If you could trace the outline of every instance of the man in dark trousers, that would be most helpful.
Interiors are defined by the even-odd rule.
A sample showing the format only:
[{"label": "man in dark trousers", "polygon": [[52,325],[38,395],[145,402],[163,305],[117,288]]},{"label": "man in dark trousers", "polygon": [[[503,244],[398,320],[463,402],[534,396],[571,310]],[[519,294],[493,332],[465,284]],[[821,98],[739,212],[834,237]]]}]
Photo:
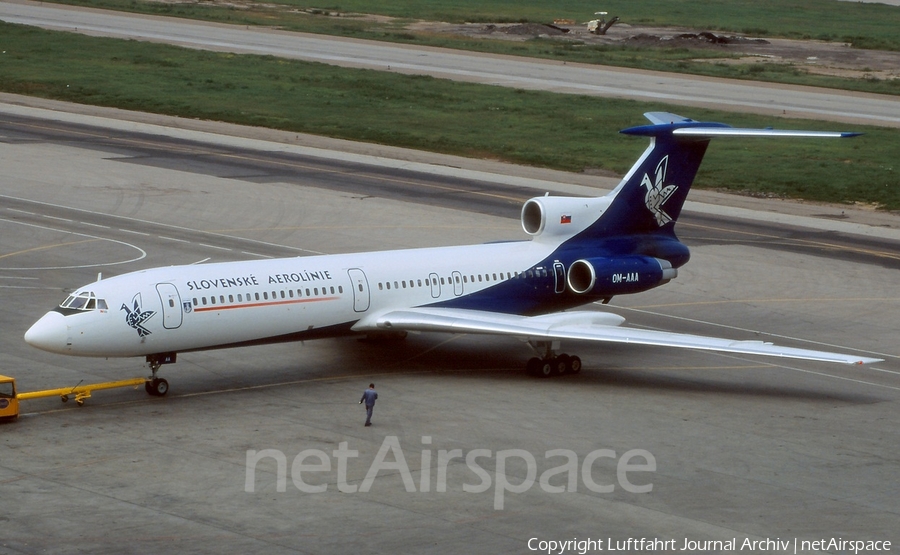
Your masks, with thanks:
[{"label": "man in dark trousers", "polygon": [[371,421],[374,405],[378,397],[378,395],[375,389],[374,383],[369,383],[369,389],[365,390],[359,403],[361,404],[365,403],[367,418],[364,426],[371,426]]}]

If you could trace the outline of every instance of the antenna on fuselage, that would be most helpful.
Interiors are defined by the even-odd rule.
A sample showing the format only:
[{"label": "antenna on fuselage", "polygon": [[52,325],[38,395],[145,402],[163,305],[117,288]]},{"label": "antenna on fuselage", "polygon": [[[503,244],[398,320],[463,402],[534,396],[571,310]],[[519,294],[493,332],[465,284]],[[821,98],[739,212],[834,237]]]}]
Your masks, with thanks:
[{"label": "antenna on fuselage", "polygon": [[102,280],[102,272],[98,272],[97,280],[98,282]]}]

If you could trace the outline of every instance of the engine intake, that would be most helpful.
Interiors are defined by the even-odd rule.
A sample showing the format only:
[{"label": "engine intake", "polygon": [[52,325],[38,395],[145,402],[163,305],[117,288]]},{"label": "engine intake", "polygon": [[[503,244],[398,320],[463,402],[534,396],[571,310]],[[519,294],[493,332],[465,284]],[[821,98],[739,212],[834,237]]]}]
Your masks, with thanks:
[{"label": "engine intake", "polygon": [[602,197],[590,198],[568,197],[554,197],[547,196],[531,198],[522,206],[521,221],[524,231],[535,238],[548,239],[558,238],[562,236],[571,236],[587,228],[603,213],[609,203],[609,199]]},{"label": "engine intake", "polygon": [[602,257],[577,260],[569,266],[567,281],[571,290],[579,294],[587,294],[603,297],[641,292],[663,284],[677,276],[677,271],[668,261],[646,256],[633,255],[621,257]]}]

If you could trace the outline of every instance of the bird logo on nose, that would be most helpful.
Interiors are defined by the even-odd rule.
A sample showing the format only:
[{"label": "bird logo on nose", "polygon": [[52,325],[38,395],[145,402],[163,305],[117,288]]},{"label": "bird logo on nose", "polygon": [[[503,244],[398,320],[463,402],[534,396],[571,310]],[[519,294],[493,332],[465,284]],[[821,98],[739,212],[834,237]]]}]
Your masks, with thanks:
[{"label": "bird logo on nose", "polygon": [[157,312],[151,310],[145,311],[142,308],[141,296],[139,292],[133,299],[133,308],[129,308],[124,302],[120,310],[126,310],[126,315],[125,320],[126,324],[135,329],[141,339],[152,333],[142,325]]}]

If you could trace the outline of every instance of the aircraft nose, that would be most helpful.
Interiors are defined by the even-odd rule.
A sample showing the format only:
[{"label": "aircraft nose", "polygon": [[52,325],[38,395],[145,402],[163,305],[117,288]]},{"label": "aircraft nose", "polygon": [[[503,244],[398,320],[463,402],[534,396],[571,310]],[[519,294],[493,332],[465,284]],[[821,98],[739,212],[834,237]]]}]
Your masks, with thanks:
[{"label": "aircraft nose", "polygon": [[29,344],[40,349],[52,352],[65,352],[68,346],[67,343],[68,331],[64,316],[57,312],[52,311],[47,313],[28,329],[24,336],[25,341]]}]

